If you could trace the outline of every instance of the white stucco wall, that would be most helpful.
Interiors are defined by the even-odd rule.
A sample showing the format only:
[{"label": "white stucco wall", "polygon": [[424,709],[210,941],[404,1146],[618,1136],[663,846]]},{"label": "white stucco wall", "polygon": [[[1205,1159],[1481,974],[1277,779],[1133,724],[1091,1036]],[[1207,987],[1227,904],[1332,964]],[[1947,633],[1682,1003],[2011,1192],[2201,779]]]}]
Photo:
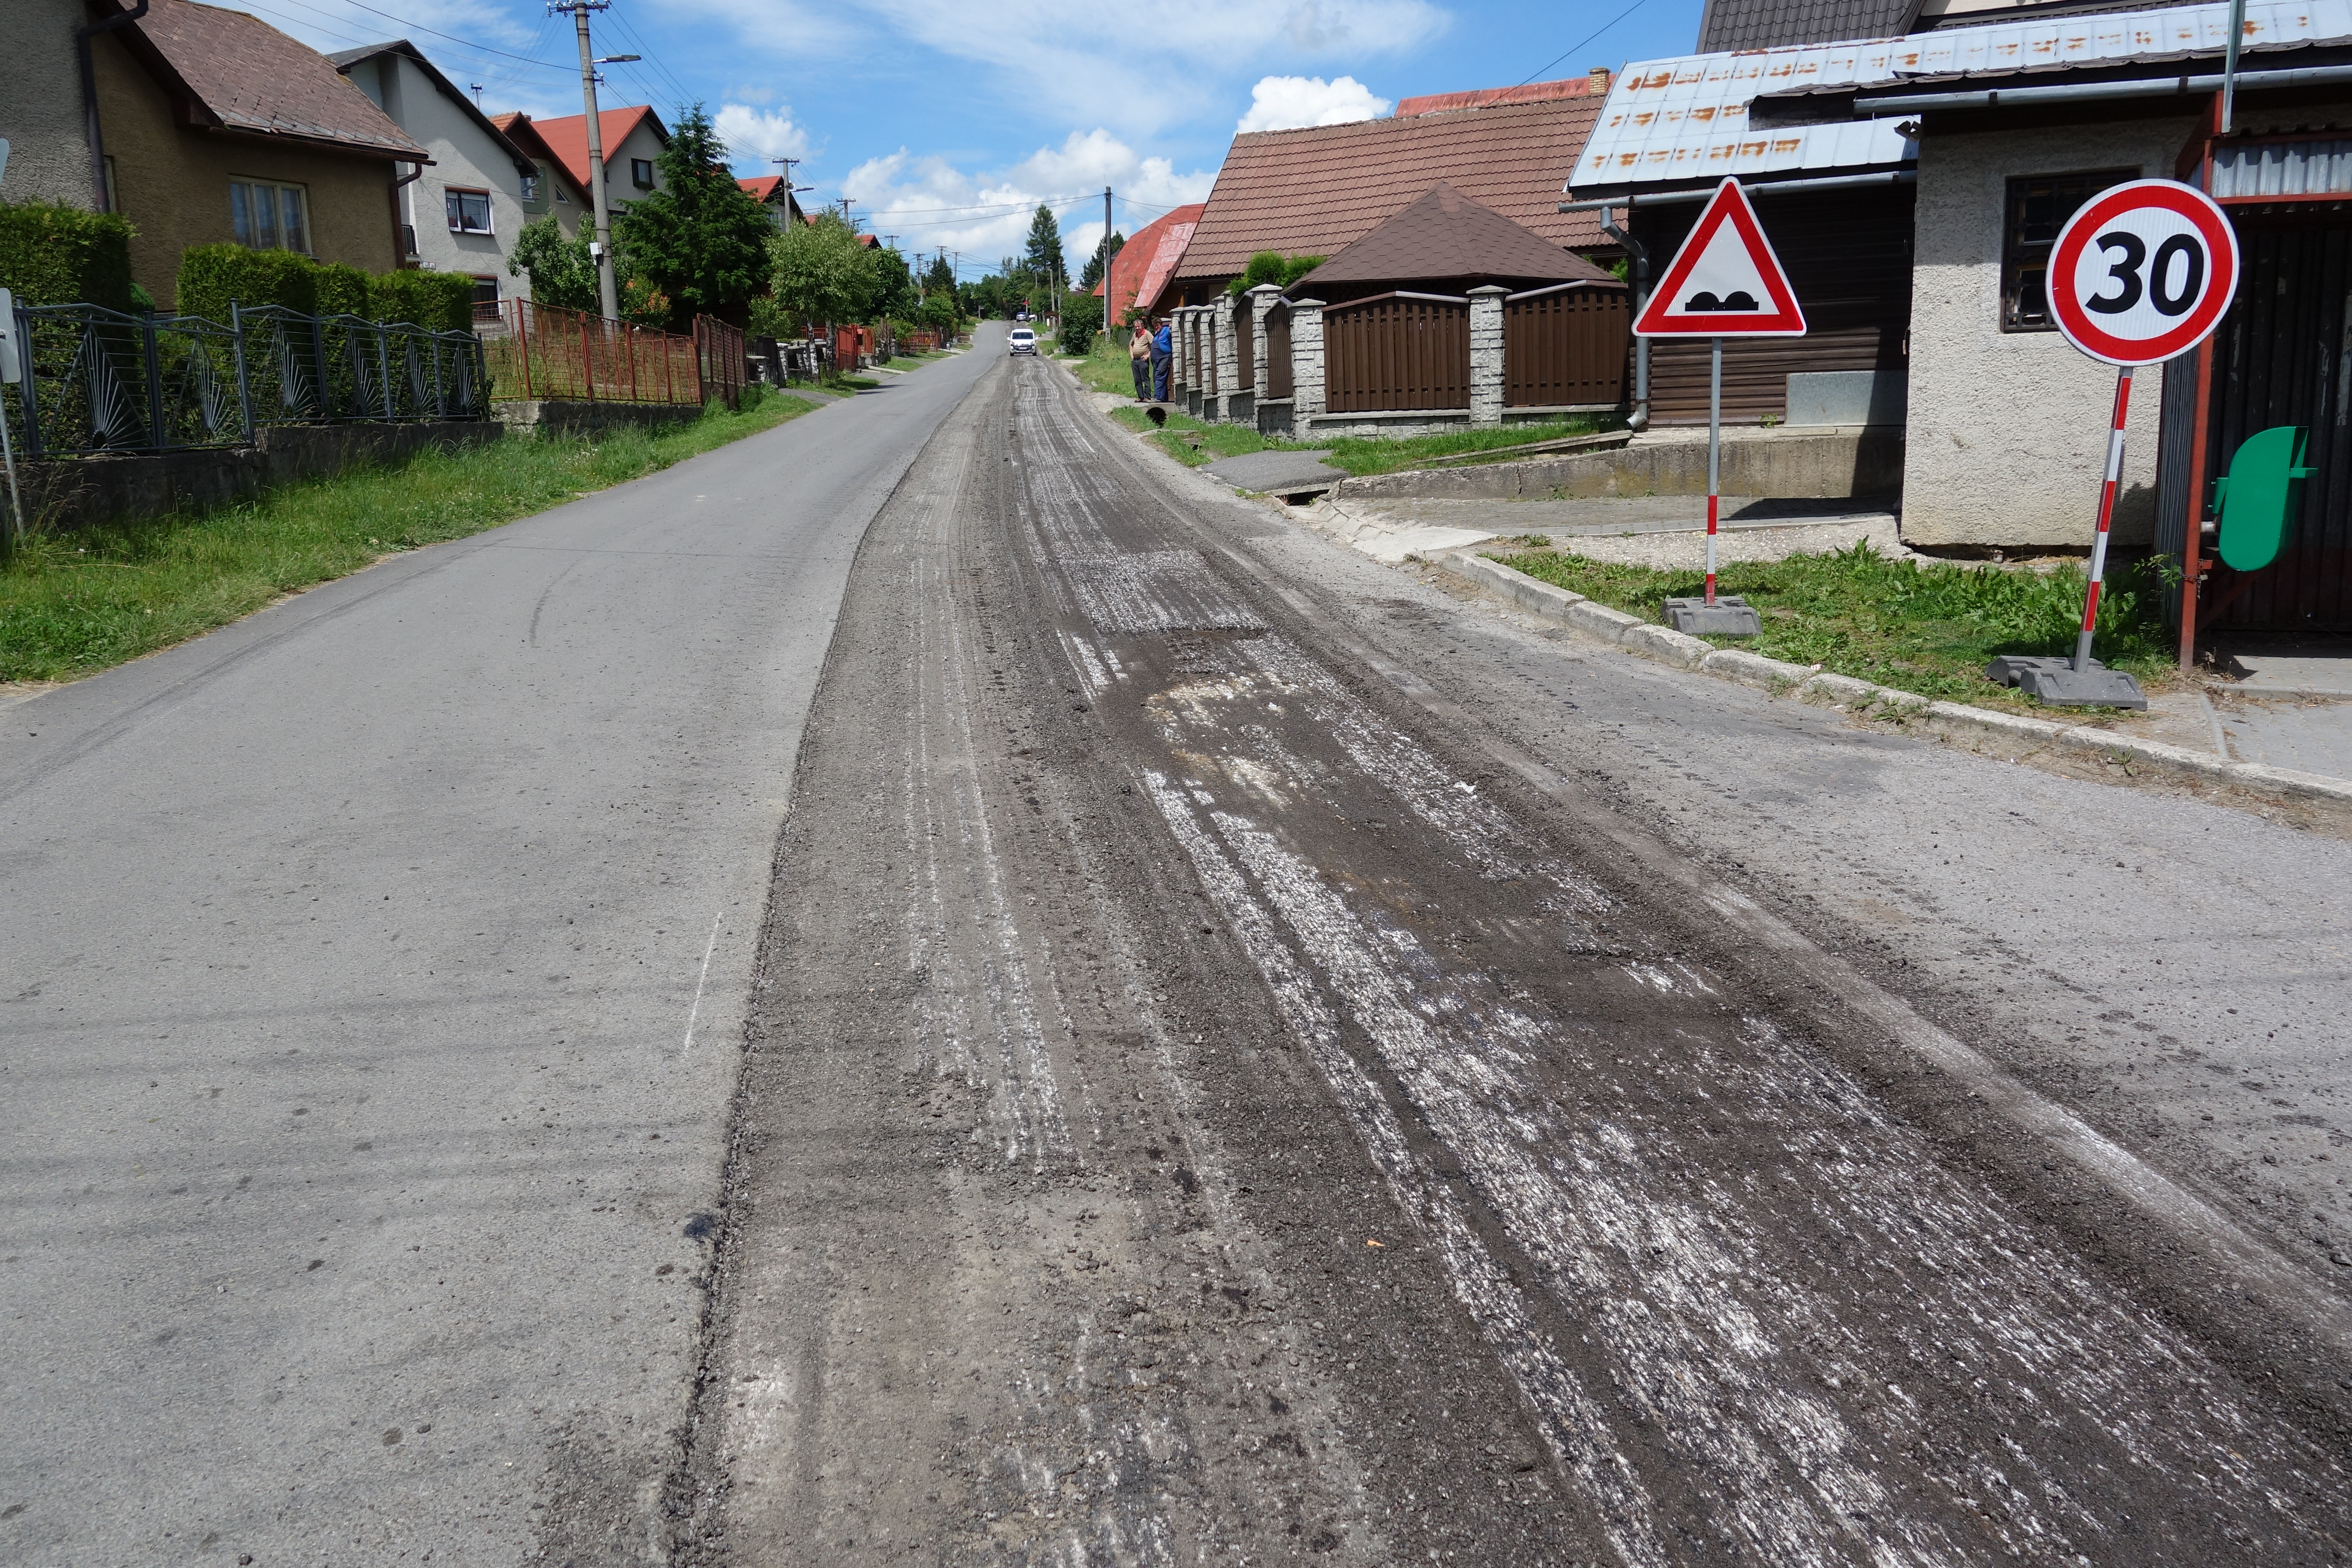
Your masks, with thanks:
[{"label": "white stucco wall", "polygon": [[632,161],[642,159],[654,163],[654,189],[659,189],[665,184],[658,163],[663,144],[642,119],[618,146],[605,148],[608,200],[615,215],[649,193],[635,184],[631,170]]},{"label": "white stucco wall", "polygon": [[[550,209],[543,205],[526,211],[522,204],[522,174],[507,151],[424,72],[404,56],[381,55],[353,67],[345,74],[435,159],[419,179],[402,188],[403,220],[414,225],[420,264],[428,268],[498,278],[502,298],[530,298],[530,277],[509,274],[506,258],[522,225]],[[452,233],[447,225],[445,192],[451,187],[490,192],[493,233],[487,235]]]},{"label": "white stucco wall", "polygon": [[0,202],[57,201],[89,210],[97,205],[73,32],[87,18],[79,0],[7,0],[0,5],[0,135],[12,144],[6,169],[0,175]]},{"label": "white stucco wall", "polygon": [[[2006,183],[2012,176],[2137,168],[2143,177],[2168,177],[2195,121],[2183,118],[2039,130],[1930,135],[1920,142],[1902,538],[1918,545],[2088,546],[2093,535],[2116,373],[2074,350],[2057,331],[2005,333],[2000,329],[2000,280]],[[2117,543],[2146,543],[2152,536],[2161,369],[2150,366],[2136,374],[2115,530]]]}]

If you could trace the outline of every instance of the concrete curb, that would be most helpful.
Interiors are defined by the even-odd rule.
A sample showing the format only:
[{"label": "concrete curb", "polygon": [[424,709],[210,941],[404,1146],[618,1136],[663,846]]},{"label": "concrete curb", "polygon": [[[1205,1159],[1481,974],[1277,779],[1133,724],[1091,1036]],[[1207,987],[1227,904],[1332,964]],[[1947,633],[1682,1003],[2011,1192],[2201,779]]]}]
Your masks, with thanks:
[{"label": "concrete curb", "polygon": [[1542,582],[1489,558],[1454,550],[1429,558],[1438,568],[1538,616],[1626,650],[1769,692],[1868,717],[1905,720],[1972,751],[2014,761],[2054,747],[2277,796],[2352,810],[2352,781],[2221,758],[2183,747],[2012,713],[1941,701],[1737,649],[1725,649],[1596,604],[1589,598]]}]

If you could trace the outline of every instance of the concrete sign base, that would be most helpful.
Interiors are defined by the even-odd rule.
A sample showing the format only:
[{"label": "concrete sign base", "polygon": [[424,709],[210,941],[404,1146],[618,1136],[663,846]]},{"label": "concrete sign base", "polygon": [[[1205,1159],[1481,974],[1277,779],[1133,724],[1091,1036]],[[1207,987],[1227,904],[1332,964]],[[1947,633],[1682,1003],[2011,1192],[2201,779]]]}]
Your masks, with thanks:
[{"label": "concrete sign base", "polygon": [[1703,636],[1752,637],[1761,634],[1758,611],[1747,605],[1740,595],[1718,595],[1711,606],[1700,598],[1670,597],[1664,601],[1666,622],[1672,629],[1687,635]]},{"label": "concrete sign base", "polygon": [[2068,658],[2045,656],[1998,656],[1988,664],[1987,677],[1999,684],[2016,688],[2046,703],[2060,706],[2104,706],[2144,710],[2148,704],[2135,677],[2107,668],[2095,659],[2087,660],[2084,669],[2076,672]]}]

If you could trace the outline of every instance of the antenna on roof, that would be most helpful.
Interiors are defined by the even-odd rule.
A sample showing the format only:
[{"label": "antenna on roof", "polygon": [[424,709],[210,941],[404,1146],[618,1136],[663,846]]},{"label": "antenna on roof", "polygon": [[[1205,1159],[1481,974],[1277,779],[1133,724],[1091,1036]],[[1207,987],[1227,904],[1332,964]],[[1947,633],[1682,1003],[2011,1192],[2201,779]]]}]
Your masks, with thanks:
[{"label": "antenna on roof", "polygon": [[485,89],[485,84],[478,83],[469,83],[468,86],[476,100],[478,110],[481,109],[481,95]]}]

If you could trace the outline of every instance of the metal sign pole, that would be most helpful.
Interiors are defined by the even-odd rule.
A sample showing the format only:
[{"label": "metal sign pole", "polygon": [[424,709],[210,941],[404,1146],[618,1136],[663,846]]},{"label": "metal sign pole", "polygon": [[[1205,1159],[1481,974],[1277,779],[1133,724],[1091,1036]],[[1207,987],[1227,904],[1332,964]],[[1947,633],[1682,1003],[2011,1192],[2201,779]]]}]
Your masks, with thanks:
[{"label": "metal sign pole", "polygon": [[2134,367],[2127,364],[2119,368],[2083,620],[2072,667],[2078,674],[2090,668],[2094,634],[2125,441],[2126,423]]},{"label": "metal sign pole", "polygon": [[1723,355],[1723,339],[1720,335],[1711,338],[1710,403],[1705,586],[1705,605],[1714,607],[1717,598],[1717,560],[1719,501],[1719,449]]},{"label": "metal sign pole", "polygon": [[[13,384],[18,389],[18,402],[30,427],[38,412],[29,373],[29,359],[11,290],[0,287],[0,387]],[[12,511],[5,527],[0,527],[0,560],[11,557],[25,534],[25,519],[5,405],[0,405],[0,463],[5,463]],[[6,143],[0,141],[0,162],[5,162]]]}]

